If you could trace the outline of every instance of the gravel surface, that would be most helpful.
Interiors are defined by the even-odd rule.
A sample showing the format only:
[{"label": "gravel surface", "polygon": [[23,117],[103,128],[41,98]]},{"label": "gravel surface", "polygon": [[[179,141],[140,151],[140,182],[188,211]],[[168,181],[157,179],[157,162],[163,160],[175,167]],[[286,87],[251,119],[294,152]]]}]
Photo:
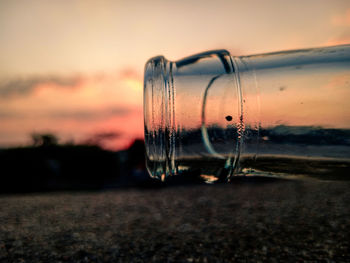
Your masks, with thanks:
[{"label": "gravel surface", "polygon": [[123,189],[99,192],[49,193],[0,196],[0,262],[7,262],[299,262],[303,261],[316,262],[350,262],[350,181],[319,181],[312,179],[303,180],[275,180],[264,182],[247,181],[218,185],[197,185],[156,189]]}]

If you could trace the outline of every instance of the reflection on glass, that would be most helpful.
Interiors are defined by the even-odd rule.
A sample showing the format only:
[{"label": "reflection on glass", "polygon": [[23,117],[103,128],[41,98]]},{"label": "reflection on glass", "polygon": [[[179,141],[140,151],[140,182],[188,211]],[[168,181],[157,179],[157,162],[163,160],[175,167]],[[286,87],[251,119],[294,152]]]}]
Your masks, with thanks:
[{"label": "reflection on glass", "polygon": [[334,177],[346,177],[350,166],[350,107],[348,102],[350,98],[350,45],[290,51],[240,57],[232,57],[226,50],[213,51],[199,54],[174,62],[167,61],[164,57],[157,57],[148,61],[145,68],[144,93],[145,137],[148,169],[152,176],[163,179],[169,176],[182,174],[201,177],[208,181],[226,180],[235,175],[245,174],[276,175],[280,173],[316,175],[322,178]]}]

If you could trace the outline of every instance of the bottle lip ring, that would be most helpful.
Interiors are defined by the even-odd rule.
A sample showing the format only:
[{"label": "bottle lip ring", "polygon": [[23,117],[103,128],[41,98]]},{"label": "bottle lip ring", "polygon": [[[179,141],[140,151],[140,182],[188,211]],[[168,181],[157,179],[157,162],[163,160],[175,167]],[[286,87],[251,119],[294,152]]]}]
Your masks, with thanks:
[{"label": "bottle lip ring", "polygon": [[144,121],[145,133],[146,155],[146,166],[150,174],[154,177],[162,179],[171,174],[174,169],[175,141],[174,106],[174,95],[171,77],[172,62],[170,62],[162,56],[156,56],[147,61],[145,66],[144,85]]}]

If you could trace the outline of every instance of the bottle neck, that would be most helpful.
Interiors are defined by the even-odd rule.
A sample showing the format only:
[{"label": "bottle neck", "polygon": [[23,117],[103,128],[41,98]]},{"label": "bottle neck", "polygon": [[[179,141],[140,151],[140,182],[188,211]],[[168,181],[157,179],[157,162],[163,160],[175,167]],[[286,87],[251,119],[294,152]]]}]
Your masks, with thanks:
[{"label": "bottle neck", "polygon": [[[232,57],[237,69],[242,101],[242,114],[244,129],[240,152],[240,165],[242,169],[252,167],[253,161],[267,170],[266,164],[272,167],[274,162],[286,160],[307,160],[311,159],[316,160],[324,159],[331,160],[349,159],[348,133],[350,125],[348,101],[350,97],[349,89],[350,77],[350,45],[280,52],[248,56]],[[285,165],[292,169],[291,165]]]}]

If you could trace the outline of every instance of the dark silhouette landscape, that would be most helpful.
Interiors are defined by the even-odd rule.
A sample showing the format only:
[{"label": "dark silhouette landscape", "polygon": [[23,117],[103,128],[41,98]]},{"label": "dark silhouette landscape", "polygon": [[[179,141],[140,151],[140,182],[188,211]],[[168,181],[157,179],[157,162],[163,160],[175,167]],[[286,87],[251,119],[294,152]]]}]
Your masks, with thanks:
[{"label": "dark silhouette landscape", "polygon": [[53,134],[36,134],[32,136],[33,138],[33,146],[4,149],[0,150],[0,178],[1,182],[0,189],[0,193],[7,193],[61,190],[89,190],[104,189],[141,184],[152,184],[151,178],[146,174],[144,162],[144,145],[143,140],[135,140],[129,148],[123,151],[115,152],[103,149],[97,145],[88,145],[58,144],[57,139]]},{"label": "dark silhouette landscape", "polygon": [[[181,176],[168,179],[165,184],[148,176],[145,165],[145,147],[143,139],[136,139],[127,149],[119,151],[106,150],[99,146],[98,141],[76,144],[70,143],[60,144],[58,138],[53,134],[32,134],[32,146],[10,148],[0,150],[0,193],[32,192],[39,191],[74,190],[89,190],[106,189],[135,186],[140,187],[154,187],[195,183],[203,183],[200,170],[192,170]],[[323,179],[334,179],[349,180],[349,162],[337,158],[337,156],[349,152],[349,130],[339,129],[324,129],[320,127],[292,127],[280,125],[271,129],[261,129],[259,138],[269,138],[259,140],[260,156],[256,159],[246,157],[241,160],[242,165],[259,171],[281,173],[292,175],[302,174]],[[224,139],[237,133],[235,128],[228,129],[224,135],[218,127],[209,127],[208,132],[213,138]],[[201,137],[200,130],[187,131],[182,139],[182,143],[201,143]],[[205,158],[201,161],[192,160],[182,160],[183,163],[196,162],[196,167],[224,165],[220,160],[206,160]],[[305,149],[308,149],[309,157],[317,157],[310,159],[306,158]],[[327,155],[335,157],[332,159],[321,159]],[[283,155],[285,150],[294,157]],[[248,127],[246,133],[250,132]],[[249,140],[245,141],[249,145]]]}]

